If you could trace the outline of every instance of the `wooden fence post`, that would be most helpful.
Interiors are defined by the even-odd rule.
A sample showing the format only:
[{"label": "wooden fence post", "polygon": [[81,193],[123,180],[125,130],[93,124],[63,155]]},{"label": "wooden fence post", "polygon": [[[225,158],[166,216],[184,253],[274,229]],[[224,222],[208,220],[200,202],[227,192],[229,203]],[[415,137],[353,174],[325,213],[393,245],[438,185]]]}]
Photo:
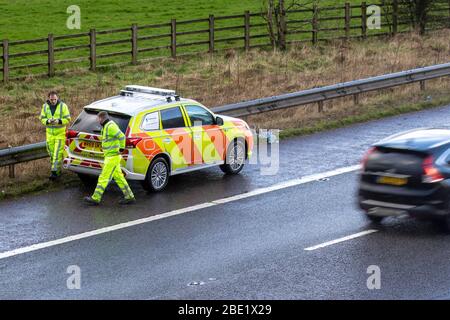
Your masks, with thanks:
[{"label": "wooden fence post", "polygon": [[398,0],[393,0],[393,4],[392,21],[392,32],[394,36],[397,33],[398,29]]},{"label": "wooden fence post", "polygon": [[249,11],[245,11],[244,23],[245,27],[244,32],[244,36],[245,40],[244,41],[245,51],[249,51],[250,47],[250,13]]},{"label": "wooden fence post", "polygon": [[350,34],[350,22],[351,18],[350,5],[347,1],[345,4],[345,36],[348,41]]},{"label": "wooden fence post", "polygon": [[172,19],[171,22],[171,54],[172,58],[176,58],[176,19]]},{"label": "wooden fence post", "polygon": [[54,76],[54,38],[53,34],[49,34],[48,37],[48,76],[50,77]]},{"label": "wooden fence post", "polygon": [[367,38],[367,7],[366,2],[362,2],[361,5],[361,26],[363,40]]},{"label": "wooden fence post", "polygon": [[316,4],[314,4],[313,7],[312,27],[312,43],[315,45],[317,43],[318,39],[318,17],[317,19],[318,13],[318,9]]},{"label": "wooden fence post", "polygon": [[132,46],[132,64],[135,65],[137,64],[137,57],[138,53],[137,48],[137,35],[138,29],[137,24],[133,24],[131,28],[132,34],[132,40],[131,38]]},{"label": "wooden fence post", "polygon": [[214,32],[215,22],[214,15],[209,15],[209,53],[213,53],[214,51]]},{"label": "wooden fence post", "polygon": [[90,69],[91,71],[95,71],[96,69],[96,30],[94,29],[90,29]]},{"label": "wooden fence post", "polygon": [[9,43],[7,39],[3,40],[3,82],[6,83],[8,82],[9,78]]}]

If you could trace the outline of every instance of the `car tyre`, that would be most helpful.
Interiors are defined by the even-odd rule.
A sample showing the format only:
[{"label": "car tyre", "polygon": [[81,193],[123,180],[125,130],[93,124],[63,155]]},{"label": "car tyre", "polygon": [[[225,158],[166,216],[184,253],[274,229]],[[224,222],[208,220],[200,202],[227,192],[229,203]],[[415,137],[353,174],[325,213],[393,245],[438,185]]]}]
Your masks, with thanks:
[{"label": "car tyre", "polygon": [[442,218],[435,220],[435,224],[445,233],[450,234],[450,212],[448,215]]},{"label": "car tyre", "polygon": [[98,177],[94,175],[85,174],[81,173],[77,173],[77,174],[83,185],[87,188],[92,188],[96,186],[98,179]]},{"label": "car tyre", "polygon": [[167,185],[169,181],[170,171],[169,166],[167,162],[163,157],[159,157],[154,160],[151,164],[148,170],[144,181],[141,181],[142,186],[146,191],[153,192],[159,192],[163,190]]},{"label": "car tyre", "polygon": [[245,144],[241,139],[235,140],[228,146],[224,165],[220,165],[220,169],[227,174],[238,174],[243,168],[245,164],[246,155]]},{"label": "car tyre", "polygon": [[384,218],[385,217],[372,215],[366,213],[365,215],[367,219],[371,222],[376,224],[380,224]]}]

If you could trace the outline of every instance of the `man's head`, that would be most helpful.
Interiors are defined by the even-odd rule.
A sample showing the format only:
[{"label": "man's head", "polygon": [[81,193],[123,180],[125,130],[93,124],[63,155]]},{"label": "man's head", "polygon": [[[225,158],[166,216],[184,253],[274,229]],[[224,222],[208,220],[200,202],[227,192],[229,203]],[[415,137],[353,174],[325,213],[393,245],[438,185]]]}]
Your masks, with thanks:
[{"label": "man's head", "polygon": [[107,112],[105,111],[100,111],[97,115],[97,121],[101,124],[106,120],[110,117],[109,116]]},{"label": "man's head", "polygon": [[56,92],[54,91],[50,91],[48,94],[48,99],[51,104],[54,105],[56,104],[58,100],[58,96]]}]

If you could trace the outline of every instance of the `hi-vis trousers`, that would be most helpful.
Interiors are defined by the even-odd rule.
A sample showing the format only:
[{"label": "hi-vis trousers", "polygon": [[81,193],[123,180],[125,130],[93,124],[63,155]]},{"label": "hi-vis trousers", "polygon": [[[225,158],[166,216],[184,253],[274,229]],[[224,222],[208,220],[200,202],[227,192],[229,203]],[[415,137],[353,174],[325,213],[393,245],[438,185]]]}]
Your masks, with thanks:
[{"label": "hi-vis trousers", "polygon": [[122,191],[126,199],[131,199],[135,197],[131,190],[121,170],[120,164],[121,158],[120,154],[115,156],[109,156],[104,158],[104,165],[101,173],[98,179],[97,185],[93,195],[92,194],[92,199],[98,202],[100,202],[103,194],[109,183],[113,179],[117,184]]},{"label": "hi-vis trousers", "polygon": [[64,138],[49,136],[47,136],[46,143],[47,151],[50,157],[51,161],[51,171],[56,173],[58,176],[61,172],[63,158],[63,154],[65,142],[65,136],[62,137]]}]

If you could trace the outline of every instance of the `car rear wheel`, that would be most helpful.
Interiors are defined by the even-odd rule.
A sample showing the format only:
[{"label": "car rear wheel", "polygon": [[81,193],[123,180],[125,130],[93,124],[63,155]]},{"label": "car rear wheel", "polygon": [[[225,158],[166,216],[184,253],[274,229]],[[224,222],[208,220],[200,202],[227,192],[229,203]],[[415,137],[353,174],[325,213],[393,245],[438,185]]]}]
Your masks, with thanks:
[{"label": "car rear wheel", "polygon": [[373,223],[377,224],[381,223],[384,218],[385,217],[379,216],[377,216],[369,214],[366,213],[365,215],[368,220]]},{"label": "car rear wheel", "polygon": [[169,179],[170,172],[168,162],[163,158],[161,157],[154,160],[151,164],[147,172],[145,180],[141,182],[142,185],[145,190],[153,192],[158,192],[163,190],[167,186]]},{"label": "car rear wheel", "polygon": [[81,173],[77,173],[77,174],[83,185],[87,188],[91,188],[97,185],[98,177],[94,175],[85,174]]},{"label": "car rear wheel", "polygon": [[229,174],[237,174],[243,169],[245,162],[246,155],[244,142],[241,140],[234,140],[227,149],[226,159],[225,160],[225,164],[221,165],[220,168],[224,173]]},{"label": "car rear wheel", "polygon": [[435,224],[442,230],[442,232],[450,234],[450,211],[445,217],[435,220]]}]

